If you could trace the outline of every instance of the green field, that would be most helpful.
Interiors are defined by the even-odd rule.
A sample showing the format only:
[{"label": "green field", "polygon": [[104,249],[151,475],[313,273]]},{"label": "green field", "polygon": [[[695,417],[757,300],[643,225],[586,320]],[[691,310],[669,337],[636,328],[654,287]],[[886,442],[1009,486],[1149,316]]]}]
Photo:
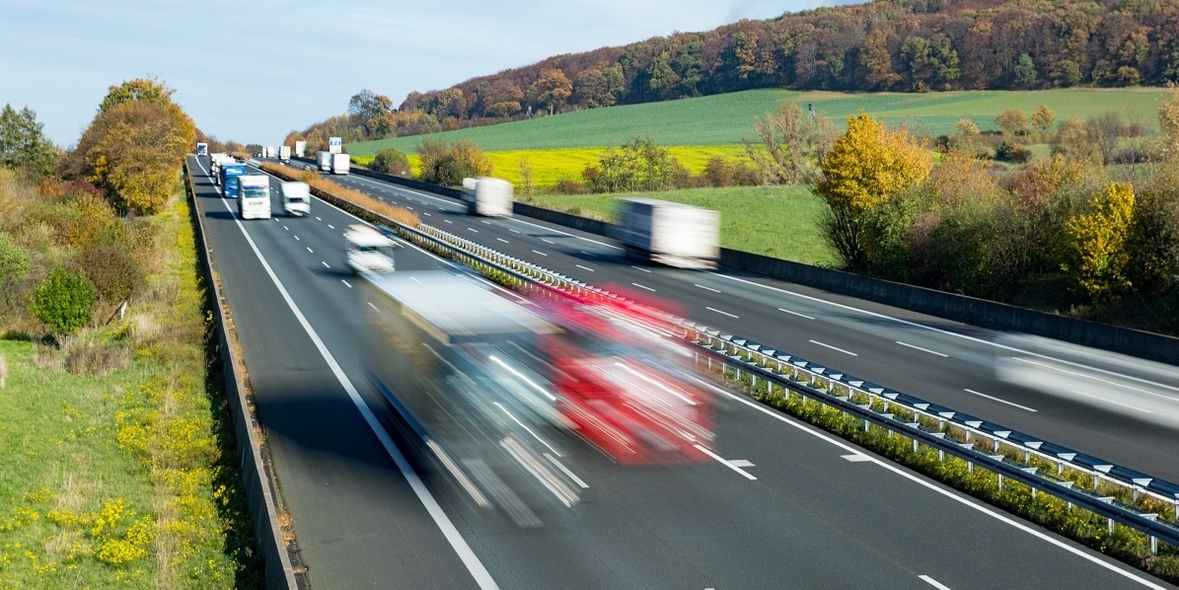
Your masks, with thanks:
[{"label": "green field", "polygon": [[540,195],[532,198],[530,202],[539,206],[605,220],[614,220],[615,199],[630,196],[653,197],[719,210],[721,214],[721,243],[723,247],[810,264],[833,267],[840,263],[838,256],[825,242],[818,227],[818,219],[825,207],[821,199],[814,196],[804,184],[772,187],[741,187],[685,190],[636,194],[564,196]]},{"label": "green field", "polygon": [[1157,109],[1168,90],[1153,88],[1127,89],[1064,89],[1041,91],[967,91],[916,94],[902,93],[851,94],[831,92],[803,92],[767,89],[672,101],[577,111],[523,121],[440,133],[347,144],[348,151],[355,156],[370,156],[383,147],[393,147],[412,154],[423,137],[451,141],[467,138],[488,152],[617,146],[636,136],[645,136],[664,146],[739,144],[742,140],[755,138],[751,124],[752,118],[776,110],[782,101],[811,103],[841,126],[861,109],[893,126],[907,121],[912,127],[933,134],[952,133],[958,119],[973,118],[982,130],[997,130],[993,118],[1005,109],[1014,108],[1029,114],[1041,104],[1051,108],[1059,121],[1074,118],[1085,118],[1116,109],[1128,122],[1139,122],[1151,129],[1157,129]]}]

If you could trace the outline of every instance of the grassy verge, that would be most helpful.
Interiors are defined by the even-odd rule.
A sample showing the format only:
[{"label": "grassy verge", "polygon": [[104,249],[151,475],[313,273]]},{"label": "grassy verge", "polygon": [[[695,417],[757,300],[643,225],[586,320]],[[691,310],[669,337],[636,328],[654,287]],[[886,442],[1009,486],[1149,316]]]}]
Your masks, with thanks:
[{"label": "grassy verge", "polygon": [[721,241],[723,247],[804,263],[825,266],[837,266],[840,260],[824,239],[817,223],[824,207],[823,201],[812,194],[804,184],[774,187],[743,187],[692,189],[654,193],[561,196],[535,195],[529,202],[535,205],[608,221],[614,221],[616,199],[622,197],[654,197],[719,210],[721,214]]},{"label": "grassy verge", "polygon": [[149,273],[126,317],[70,338],[58,349],[23,340],[0,341],[0,398],[6,410],[0,414],[0,452],[5,457],[0,494],[0,588],[261,588],[261,569],[251,558],[252,528],[234,469],[236,454],[227,430],[224,400],[206,387],[206,337],[208,324],[188,207],[179,191],[165,212],[150,218],[157,241]]}]

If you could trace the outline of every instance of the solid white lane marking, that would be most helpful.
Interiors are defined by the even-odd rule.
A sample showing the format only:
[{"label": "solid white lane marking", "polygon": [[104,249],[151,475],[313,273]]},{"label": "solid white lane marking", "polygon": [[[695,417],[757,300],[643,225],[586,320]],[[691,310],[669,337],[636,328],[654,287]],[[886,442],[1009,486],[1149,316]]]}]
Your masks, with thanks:
[{"label": "solid white lane marking", "polygon": [[1050,365],[1016,357],[1011,357],[1016,361],[1025,363],[1057,371],[1072,376],[1081,377],[1107,385],[1122,388],[1141,393],[1161,398],[1168,401],[1177,401],[1169,396],[1150,391],[1103,379],[1082,373],[1066,370]]},{"label": "solid white lane marking", "polygon": [[939,590],[952,590],[947,586],[943,585],[931,577],[927,575],[920,575],[918,578],[926,582]]},{"label": "solid white lane marking", "polygon": [[853,356],[857,356],[859,354],[821,342],[814,340],[809,340],[809,342],[814,344],[834,350],[840,352]]},{"label": "solid white lane marking", "polygon": [[502,238],[498,238],[497,236],[497,240],[504,243],[511,243],[507,240]]},{"label": "solid white lane marking", "polygon": [[637,266],[632,265],[631,268],[650,274],[652,271],[648,269]]},{"label": "solid white lane marking", "polygon": [[648,291],[654,292],[657,290],[656,289],[637,283],[631,282],[632,285]]},{"label": "solid white lane marking", "polygon": [[906,347],[924,352],[945,358],[949,357],[950,355],[939,352],[917,346],[900,341],[895,341],[896,344]]},{"label": "solid white lane marking", "polygon": [[865,462],[872,462],[873,460],[871,457],[864,454],[858,453],[853,453],[855,454],[843,455],[840,457],[852,463]]},{"label": "solid white lane marking", "polygon": [[1077,390],[1072,390],[1072,393],[1079,395],[1105,403],[1134,410],[1145,413],[1152,414],[1153,411],[1128,404],[1127,404]]},{"label": "solid white lane marking", "polygon": [[545,253],[534,249],[533,248],[532,252],[543,256],[547,256],[549,255]]},{"label": "solid white lane marking", "polygon": [[996,397],[989,395],[967,388],[963,390],[974,395],[1012,406],[1027,411],[1035,413],[1039,411],[1038,410]]},{"label": "solid white lane marking", "polygon": [[734,314],[710,307],[706,307],[706,309],[714,312],[720,314],[736,319],[739,319],[739,316],[735,315]]},{"label": "solid white lane marking", "polygon": [[698,284],[694,284],[695,287],[716,293],[722,293],[722,291],[706,286]]},{"label": "solid white lane marking", "polygon": [[327,268],[331,268],[329,264],[325,261],[321,261],[322,264]]},{"label": "solid white lane marking", "polygon": [[347,280],[341,279],[342,282],[349,288],[353,288],[353,287]]},{"label": "solid white lane marking", "polygon": [[807,319],[811,320],[815,320],[815,318],[811,316],[790,310],[782,308],[778,308],[778,311],[780,311],[797,316]]},{"label": "solid white lane marking", "polygon": [[[1094,564],[1154,590],[1165,590],[1167,589],[1139,576],[1136,572],[1123,569],[1116,564],[1104,562],[1104,556],[1098,558],[1066,543],[1044,532],[1034,529],[992,509],[967,496],[960,496],[957,492],[939,487],[941,485],[907,472],[895,465],[869,458],[874,463],[895,474],[929,490],[1030,535]],[[859,450],[847,443],[828,434],[764,406],[757,402],[714,385],[706,380],[695,379],[696,383],[736,402],[746,406],[769,417],[851,453],[862,454]]]},{"label": "solid white lane marking", "polygon": [[703,453],[714,459],[720,463],[742,475],[750,480],[756,480],[757,478],[731,462],[726,460],[712,452],[704,446],[697,444],[695,447]]},{"label": "solid white lane marking", "polygon": [[575,265],[579,268],[583,269],[590,272],[596,272],[595,270],[589,267],[579,264]]},{"label": "solid white lane marking", "polygon": [[498,590],[498,585],[423,483],[364,401],[357,390],[299,308],[267,262],[241,222],[225,201],[239,228],[265,270],[333,373],[381,443],[387,453],[392,458],[423,505],[481,589],[486,590]]}]

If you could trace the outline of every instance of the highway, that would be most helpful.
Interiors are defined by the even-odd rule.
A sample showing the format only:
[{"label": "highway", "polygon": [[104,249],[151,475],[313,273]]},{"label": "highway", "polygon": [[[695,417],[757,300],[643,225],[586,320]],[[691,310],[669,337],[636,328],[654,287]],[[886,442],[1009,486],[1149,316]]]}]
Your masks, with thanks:
[{"label": "highway", "polygon": [[[358,348],[361,304],[343,259],[343,228],[356,220],[316,199],[309,218],[240,221],[207,176],[195,175],[197,211],[206,224],[213,258],[242,348],[257,408],[312,588],[844,588],[1168,588],[1172,587],[931,483],[812,428],[723,391],[717,391],[715,462],[679,467],[621,468],[574,437],[562,442],[565,466],[585,484],[582,501],[569,510],[527,498],[543,526],[520,527],[501,513],[476,508],[442,478],[410,470],[399,450],[387,404],[364,378]],[[820,294],[755,278],[630,267],[608,241],[526,221],[470,219],[455,202],[353,177],[345,182],[394,200],[409,199],[424,221],[597,284],[615,283],[681,301],[688,316],[866,377],[924,397],[907,385],[987,378],[994,384],[994,370],[982,371],[970,341],[780,292],[784,289],[818,299]],[[1069,423],[1084,416],[1047,416],[1058,408],[1033,390],[1001,393],[1012,403],[1039,403],[1032,426]],[[408,247],[398,252],[398,270],[434,268],[449,263]],[[1161,425],[1124,434],[1120,443],[1152,448],[1151,436],[1173,441],[1175,433]],[[917,322],[941,322],[828,296],[827,300]],[[997,412],[961,407],[965,411],[1023,428]],[[771,321],[759,318],[770,305],[784,310]],[[932,371],[929,357],[947,361],[944,368]],[[207,162],[194,162],[192,170],[207,170]]]}]

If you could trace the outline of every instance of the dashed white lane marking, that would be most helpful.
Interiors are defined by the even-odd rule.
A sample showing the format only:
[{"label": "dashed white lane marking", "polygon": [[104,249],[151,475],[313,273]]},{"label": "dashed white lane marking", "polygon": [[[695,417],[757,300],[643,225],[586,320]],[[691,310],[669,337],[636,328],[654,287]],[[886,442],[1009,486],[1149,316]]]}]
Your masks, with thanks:
[{"label": "dashed white lane marking", "polygon": [[797,316],[807,319],[811,320],[815,320],[815,318],[811,316],[790,310],[782,308],[778,308],[778,311],[780,311]]},{"label": "dashed white lane marking", "polygon": [[314,253],[314,252],[310,247],[306,247],[307,251],[310,253]]},{"label": "dashed white lane marking", "polygon": [[651,270],[636,266],[632,265],[631,268],[650,274],[652,272]]},{"label": "dashed white lane marking", "polygon": [[705,447],[697,444],[695,447],[703,453],[711,457],[717,461],[735,471],[750,480],[756,480],[757,478],[751,474],[745,471],[739,466],[730,461],[726,460],[712,452]]},{"label": "dashed white lane marking", "polygon": [[428,212],[423,212],[424,215],[432,217],[432,214]]},{"label": "dashed white lane marking", "polygon": [[513,233],[520,234],[521,232],[517,230],[509,228],[509,231]]},{"label": "dashed white lane marking", "polygon": [[300,236],[295,235],[293,236],[297,241],[301,241],[299,237]]},{"label": "dashed white lane marking", "polygon": [[543,256],[548,256],[548,254],[534,249],[533,248],[532,252]]},{"label": "dashed white lane marking", "polygon": [[347,280],[341,279],[342,282],[349,288],[353,288],[353,287]]},{"label": "dashed white lane marking", "polygon": [[370,302],[366,302],[368,306],[378,313],[380,313],[378,308],[372,303]]},{"label": "dashed white lane marking", "polygon": [[730,317],[736,319],[740,317],[734,314],[710,307],[706,307],[707,310]]},{"label": "dashed white lane marking", "polygon": [[502,238],[497,238],[498,241],[505,243],[511,243],[507,240]]},{"label": "dashed white lane marking", "polygon": [[595,270],[589,267],[579,264],[575,265],[579,268],[586,270],[590,272],[596,272]]},{"label": "dashed white lane marking", "polygon": [[657,290],[656,289],[637,283],[631,282],[632,285],[648,291],[654,292]]},{"label": "dashed white lane marking", "polygon": [[335,229],[333,225],[332,224],[328,224],[328,226],[329,228],[334,230]]},{"label": "dashed white lane marking", "polygon": [[943,585],[931,577],[927,575],[920,575],[919,578],[939,590],[952,590],[947,586]]},{"label": "dashed white lane marking", "polygon": [[694,284],[695,287],[716,293],[722,293],[722,291],[706,286],[698,284]]},{"label": "dashed white lane marking", "polygon": [[289,227],[285,225],[283,226],[284,230],[285,230],[289,231]]},{"label": "dashed white lane marking", "polygon": [[317,221],[322,221],[322,219],[318,216],[315,217]]},{"label": "dashed white lane marking", "polygon": [[1153,414],[1153,411],[1146,409],[1112,400],[1105,397],[1095,395],[1073,389],[1072,393],[1102,402],[1149,414]]},{"label": "dashed white lane marking", "polygon": [[329,264],[325,261],[321,261],[322,264],[327,268],[331,268]]},{"label": "dashed white lane marking", "polygon": [[450,220],[446,219],[442,220],[446,223],[448,223],[452,224],[454,223]]},{"label": "dashed white lane marking", "polygon": [[809,340],[811,343],[834,350],[853,356],[858,356],[858,354],[853,352],[848,351],[825,343],[814,340]]},{"label": "dashed white lane marking", "polygon": [[489,225],[491,225],[491,221],[481,220],[481,223]]},{"label": "dashed white lane marking", "polygon": [[468,230],[475,233],[480,233],[478,232],[480,231],[470,227],[467,227]]},{"label": "dashed white lane marking", "polygon": [[1036,413],[1038,410],[986,394],[967,388],[963,390],[971,394],[998,402],[1031,412]]},{"label": "dashed white lane marking", "polygon": [[541,238],[541,241],[548,244],[553,245],[555,245],[555,242],[552,241],[547,239]]},{"label": "dashed white lane marking", "polygon": [[949,355],[939,352],[910,344],[900,341],[895,341],[896,344],[906,347],[924,352],[945,358],[948,358]]}]

